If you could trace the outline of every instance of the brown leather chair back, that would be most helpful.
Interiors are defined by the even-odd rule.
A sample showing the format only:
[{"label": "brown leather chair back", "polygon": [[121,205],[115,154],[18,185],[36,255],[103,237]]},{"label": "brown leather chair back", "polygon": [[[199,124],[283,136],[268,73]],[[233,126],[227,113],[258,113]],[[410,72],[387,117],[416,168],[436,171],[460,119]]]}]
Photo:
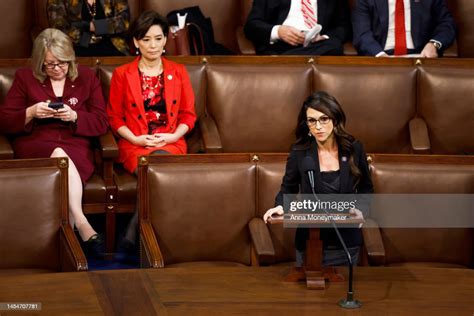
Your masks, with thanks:
[{"label": "brown leather chair back", "polygon": [[314,74],[313,90],[323,90],[336,97],[345,112],[347,121],[346,126],[347,131],[352,134],[363,143],[367,152],[376,153],[409,153],[411,148],[408,123],[416,114],[416,69],[412,67],[392,67],[317,65]]},{"label": "brown leather chair back", "polygon": [[[474,232],[472,228],[398,228],[381,227],[380,231],[385,249],[385,259],[386,265],[417,264],[426,264],[436,266],[469,266],[473,264],[474,246]],[[453,163],[391,162],[376,162],[372,163],[372,178],[376,193],[393,194],[472,194],[474,189],[474,165],[461,165]],[[376,218],[384,213],[383,209],[372,208],[371,215]]]},{"label": "brown leather chair back", "polygon": [[474,113],[472,100],[474,100],[474,93],[472,76],[474,68],[470,67],[434,67],[425,66],[420,68],[419,74],[419,94],[418,113],[427,123],[432,153],[441,154],[474,154],[474,137],[467,135],[472,135],[474,128]]},{"label": "brown leather chair back", "polygon": [[160,163],[160,159],[167,159],[167,157],[151,157],[146,174],[147,208],[139,210],[148,214],[164,259],[165,266],[173,263],[204,261],[215,261],[247,265],[251,265],[251,243],[247,224],[255,215],[255,177],[256,167],[250,162],[233,162],[213,163],[205,162],[206,156],[201,162],[185,163]]},{"label": "brown leather chair back", "polygon": [[[279,192],[286,165],[286,155],[282,154],[280,161],[265,161],[264,155],[261,155],[262,162],[258,162],[258,171],[257,180],[258,184],[257,205],[257,213],[255,217],[262,218],[266,211],[274,206],[276,194]],[[295,249],[294,245],[295,229],[288,228],[284,228],[283,225],[266,225],[269,229],[275,252],[275,263],[294,261],[295,259]]]},{"label": "brown leather chair back", "polygon": [[474,57],[474,19],[471,18],[474,14],[474,2],[470,0],[447,0],[447,5],[454,17],[455,22],[458,28],[457,41],[459,56],[465,58],[470,58]]},{"label": "brown leather chair back", "polygon": [[235,31],[240,21],[240,5],[239,0],[228,0],[224,1],[220,0],[201,0],[197,2],[192,0],[177,0],[169,1],[141,0],[142,6],[141,4],[142,11],[152,9],[158,11],[162,16],[166,16],[171,11],[198,5],[205,17],[211,17],[215,39],[215,41],[222,44],[228,48],[234,51],[238,50],[236,39]]},{"label": "brown leather chair back", "polygon": [[0,58],[27,58],[31,55],[32,43],[30,35],[34,22],[34,12],[31,8],[31,0],[4,0],[0,2],[0,10],[3,14],[0,22],[0,26],[3,31],[0,40]]},{"label": "brown leather chair back", "polygon": [[251,10],[253,4],[253,0],[241,0],[241,25],[245,25],[246,22],[249,14]]},{"label": "brown leather chair back", "polygon": [[208,93],[207,106],[208,114],[215,120],[221,139],[223,152],[288,152],[295,139],[294,132],[297,121],[297,116],[304,100],[310,93],[311,86],[310,81],[312,71],[311,67],[304,65],[264,65],[210,65],[207,70],[208,84],[207,89]]},{"label": "brown leather chair back", "polygon": [[66,168],[62,171],[53,165],[47,166],[39,166],[37,162],[45,161],[49,159],[39,160],[8,160],[0,161],[0,203],[2,209],[0,213],[0,269],[30,269],[61,270],[60,257],[60,239],[59,239],[61,220],[67,213],[67,190],[65,190],[65,182],[61,184],[62,178],[61,172],[67,172]]},{"label": "brown leather chair back", "polygon": [[18,68],[19,67],[3,67],[1,68],[0,69],[0,104],[4,102],[6,96],[13,82],[15,73]]}]

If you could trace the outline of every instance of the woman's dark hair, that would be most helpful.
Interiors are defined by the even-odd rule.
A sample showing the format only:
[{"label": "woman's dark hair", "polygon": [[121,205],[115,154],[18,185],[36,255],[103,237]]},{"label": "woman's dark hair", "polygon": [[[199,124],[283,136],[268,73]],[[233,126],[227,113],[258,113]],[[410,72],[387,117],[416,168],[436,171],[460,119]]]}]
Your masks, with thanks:
[{"label": "woman's dark hair", "polygon": [[141,13],[138,18],[134,20],[130,28],[130,33],[131,37],[137,40],[144,38],[149,29],[154,25],[159,25],[161,28],[165,37],[167,37],[169,32],[169,25],[166,19],[159,14],[155,11],[151,10],[148,10]]},{"label": "woman's dark hair", "polygon": [[353,143],[356,139],[345,130],[346,117],[342,108],[336,99],[336,98],[323,91],[318,91],[309,96],[304,102],[298,116],[298,120],[296,130],[296,139],[295,146],[301,148],[308,148],[312,142],[313,138],[310,134],[309,128],[307,124],[307,111],[309,107],[325,114],[332,120],[334,128],[333,131],[337,145],[342,152],[349,155],[349,163],[352,174],[356,180],[355,183],[356,186],[361,175],[360,171],[354,163],[353,157],[354,151]]}]

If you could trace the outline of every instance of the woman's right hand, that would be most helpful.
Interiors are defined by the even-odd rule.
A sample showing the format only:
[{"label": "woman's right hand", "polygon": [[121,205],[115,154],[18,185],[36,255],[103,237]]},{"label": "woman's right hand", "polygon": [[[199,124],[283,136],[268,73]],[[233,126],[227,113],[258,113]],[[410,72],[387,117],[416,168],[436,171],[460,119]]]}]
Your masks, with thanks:
[{"label": "woman's right hand", "polygon": [[153,135],[143,134],[145,135],[135,136],[133,143],[135,145],[136,145],[144,147],[156,147],[160,143],[158,139]]},{"label": "woman's right hand", "polygon": [[266,212],[263,217],[264,222],[267,223],[268,219],[274,214],[276,214],[280,216],[284,215],[284,211],[282,206],[280,205],[277,206],[266,211]]},{"label": "woman's right hand", "polygon": [[35,118],[40,119],[51,118],[54,116],[55,110],[48,107],[48,103],[46,102],[39,102],[27,108],[27,117]]}]

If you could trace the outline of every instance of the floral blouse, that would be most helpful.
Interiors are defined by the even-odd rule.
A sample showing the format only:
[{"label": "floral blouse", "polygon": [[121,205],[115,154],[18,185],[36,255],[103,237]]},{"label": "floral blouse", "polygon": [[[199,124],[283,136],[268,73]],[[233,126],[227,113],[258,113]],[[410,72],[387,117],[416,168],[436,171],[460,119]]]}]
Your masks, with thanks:
[{"label": "floral blouse", "polygon": [[164,127],[166,127],[168,123],[164,91],[164,83],[163,74],[156,76],[148,76],[140,72],[140,79],[142,90],[142,95],[144,102],[146,119],[148,127],[148,134],[153,134],[162,132]]}]

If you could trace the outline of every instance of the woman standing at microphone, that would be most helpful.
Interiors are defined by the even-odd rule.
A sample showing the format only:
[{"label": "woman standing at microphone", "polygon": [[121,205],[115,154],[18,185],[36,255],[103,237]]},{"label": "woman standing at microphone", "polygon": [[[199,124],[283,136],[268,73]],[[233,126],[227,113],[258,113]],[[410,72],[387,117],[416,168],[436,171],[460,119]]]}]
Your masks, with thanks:
[{"label": "woman standing at microphone", "polygon": [[[316,194],[368,194],[373,192],[373,187],[364,149],[361,143],[345,130],[346,117],[341,107],[335,98],[325,92],[316,92],[306,99],[299,114],[296,130],[296,141],[292,148],[287,161],[285,174],[282,180],[281,188],[275,199],[275,207],[270,209],[265,213],[263,218],[265,222],[274,214],[283,215],[283,194],[312,194],[312,189],[303,162],[306,157],[311,157],[315,162],[314,178]],[[347,258],[335,231],[331,229],[321,229],[320,237],[323,244],[323,266],[347,265]],[[354,265],[357,265],[360,247],[362,243],[362,235],[359,228],[341,228],[340,233],[346,243]],[[308,228],[297,228],[295,237],[296,259],[296,269],[303,268],[306,253],[306,242],[309,236]],[[350,216],[363,219],[363,214],[361,210],[354,208],[350,210]]]}]

